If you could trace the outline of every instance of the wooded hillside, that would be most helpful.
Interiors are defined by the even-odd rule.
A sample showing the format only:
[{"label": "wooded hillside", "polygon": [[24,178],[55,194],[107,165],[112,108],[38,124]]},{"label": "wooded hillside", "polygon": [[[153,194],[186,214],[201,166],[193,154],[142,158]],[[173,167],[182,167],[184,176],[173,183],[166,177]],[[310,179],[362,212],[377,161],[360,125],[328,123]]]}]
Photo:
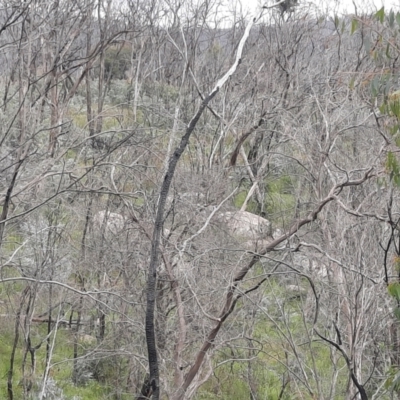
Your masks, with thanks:
[{"label": "wooded hillside", "polygon": [[303,1],[268,2],[253,15],[244,15],[233,1],[228,8],[211,1],[110,0],[12,1],[2,2],[0,18],[0,399],[31,399],[171,399],[269,399],[400,399],[400,40],[400,13],[391,10],[359,11],[353,15],[329,15]]}]

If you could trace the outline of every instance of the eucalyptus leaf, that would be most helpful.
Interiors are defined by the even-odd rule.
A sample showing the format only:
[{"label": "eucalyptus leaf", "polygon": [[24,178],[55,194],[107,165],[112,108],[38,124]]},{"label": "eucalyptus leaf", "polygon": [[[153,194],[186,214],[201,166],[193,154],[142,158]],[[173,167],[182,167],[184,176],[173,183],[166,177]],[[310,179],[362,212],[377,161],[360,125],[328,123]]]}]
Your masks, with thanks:
[{"label": "eucalyptus leaf", "polygon": [[355,34],[354,33],[357,29],[358,25],[358,21],[357,19],[353,19],[351,25],[351,34]]},{"label": "eucalyptus leaf", "polygon": [[[387,289],[388,289],[389,294],[393,297],[398,300],[400,299],[400,283],[398,282],[393,282],[389,284]],[[400,313],[400,309],[397,308],[395,311],[395,313],[398,309]]]},{"label": "eucalyptus leaf", "polygon": [[385,15],[384,8],[383,6],[381,9],[376,12],[375,16],[379,22],[383,23]]}]

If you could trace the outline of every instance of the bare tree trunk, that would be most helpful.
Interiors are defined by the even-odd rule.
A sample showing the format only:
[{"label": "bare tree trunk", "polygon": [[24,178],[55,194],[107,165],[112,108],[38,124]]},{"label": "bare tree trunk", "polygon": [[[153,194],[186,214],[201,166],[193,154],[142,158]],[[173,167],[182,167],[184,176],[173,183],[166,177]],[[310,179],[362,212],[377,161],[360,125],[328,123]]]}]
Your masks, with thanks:
[{"label": "bare tree trunk", "polygon": [[146,328],[146,339],[148,351],[150,378],[150,384],[153,394],[153,399],[158,400],[160,395],[159,376],[159,372],[156,343],[155,327],[154,322],[154,315],[156,295],[157,271],[159,256],[159,248],[164,216],[164,211],[169,189],[177,164],[189,141],[191,135],[201,115],[211,100],[216,94],[218,90],[214,90],[202,103],[196,114],[190,122],[178,148],[176,148],[169,161],[167,172],[164,177],[163,183],[161,188],[159,200],[153,234],[150,263],[149,268],[147,282],[147,287]]},{"label": "bare tree trunk", "polygon": [[53,287],[51,284],[49,287],[49,293],[48,304],[49,310],[48,314],[47,331],[46,350],[46,364],[47,366],[50,360],[51,342],[50,334],[52,329],[52,303]]},{"label": "bare tree trunk", "polygon": [[[73,354],[73,369],[72,378],[74,383],[77,384],[79,380],[78,359],[78,349],[79,331],[81,323],[82,314],[83,306],[83,296],[79,296],[79,303],[77,311],[77,318],[76,327],[74,335]],[[89,204],[87,208],[84,229],[82,234],[81,245],[81,260],[84,262],[86,258],[86,239],[90,220],[91,216],[91,212],[93,197],[90,197]],[[83,277],[77,274],[78,277],[77,282],[82,290],[84,290],[85,283]],[[73,310],[71,312],[71,317],[72,319]]]},{"label": "bare tree trunk", "polygon": [[[104,102],[106,94],[107,86],[109,82],[110,75],[106,81],[105,76],[105,47],[103,47],[100,53],[99,66],[98,91],[98,99],[97,110],[96,127],[95,132],[97,134],[101,133],[103,125],[103,110]],[[102,23],[100,23],[100,37],[101,43],[105,43],[106,37],[108,30],[108,26],[110,15],[111,4],[111,0],[107,0],[107,11],[104,18],[101,14],[102,14],[101,6],[101,1],[99,1],[98,8],[98,21],[105,21]]]},{"label": "bare tree trunk", "polygon": [[[139,54],[137,62],[137,66],[135,76],[134,92],[133,111],[133,117],[135,122],[137,122],[137,109],[140,89],[139,80],[141,65],[142,54],[143,50],[143,41],[141,38]],[[132,47],[132,55],[133,53],[133,45]],[[132,58],[132,62],[133,64],[133,60]]]},{"label": "bare tree trunk", "polygon": [[[93,144],[95,132],[94,120],[93,117],[92,104],[91,81],[90,70],[88,70],[85,77],[86,87],[86,101],[87,119],[89,130],[89,135]],[[91,49],[91,38],[90,25],[86,34],[86,57],[89,57]],[[90,63],[89,59],[86,63]]]},{"label": "bare tree trunk", "polygon": [[10,366],[7,375],[7,386],[8,400],[14,400],[13,383],[14,365],[16,352],[19,340],[19,329],[22,309],[24,305],[25,299],[29,292],[29,286],[27,286],[22,293],[20,301],[20,305],[17,311],[14,328],[14,338],[13,345],[10,357]]},{"label": "bare tree trunk", "polygon": [[20,84],[19,91],[19,129],[20,131],[18,141],[18,147],[16,151],[14,171],[10,182],[8,186],[2,207],[0,218],[0,249],[2,244],[5,229],[5,222],[7,219],[13,191],[15,187],[18,175],[21,167],[28,153],[30,146],[25,144],[26,132],[26,107],[25,102],[26,90],[24,86],[22,74],[22,65],[20,66],[19,83]]}]

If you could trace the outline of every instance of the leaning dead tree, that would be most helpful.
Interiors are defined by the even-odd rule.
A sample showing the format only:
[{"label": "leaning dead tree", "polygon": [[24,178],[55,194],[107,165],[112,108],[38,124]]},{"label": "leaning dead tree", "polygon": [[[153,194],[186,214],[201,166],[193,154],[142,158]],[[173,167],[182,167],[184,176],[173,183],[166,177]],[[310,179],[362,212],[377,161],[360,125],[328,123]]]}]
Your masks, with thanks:
[{"label": "leaning dead tree", "polygon": [[235,61],[228,71],[216,84],[210,93],[203,100],[198,110],[189,123],[179,145],[174,151],[168,163],[167,171],[164,177],[160,192],[152,240],[151,257],[148,273],[147,288],[146,329],[146,338],[148,350],[150,378],[149,383],[152,393],[153,399],[158,400],[160,391],[159,376],[154,319],[155,299],[157,276],[157,268],[159,257],[159,249],[162,230],[166,202],[176,167],[180,158],[187,146],[190,138],[201,116],[211,101],[228,80],[235,72],[242,58],[242,54],[244,46],[248,38],[253,24],[262,16],[263,10],[258,15],[253,17],[246,28],[237,50]]},{"label": "leaning dead tree", "polygon": [[[152,241],[150,265],[148,270],[147,287],[146,328],[146,339],[147,345],[150,376],[149,383],[149,394],[151,393],[154,400],[158,400],[160,395],[159,369],[157,355],[154,315],[156,296],[157,268],[160,251],[159,249],[164,217],[166,202],[173,177],[179,160],[188,145],[191,136],[201,116],[211,101],[235,72],[242,59],[243,49],[247,41],[252,27],[263,15],[264,9],[274,7],[282,3],[282,1],[270,6],[264,6],[262,10],[256,15],[251,18],[239,43],[234,63],[222,78],[216,84],[209,94],[204,98],[199,108],[189,123],[179,145],[174,151],[168,162],[167,172],[165,173],[160,191]],[[186,388],[182,388],[182,394]]]}]

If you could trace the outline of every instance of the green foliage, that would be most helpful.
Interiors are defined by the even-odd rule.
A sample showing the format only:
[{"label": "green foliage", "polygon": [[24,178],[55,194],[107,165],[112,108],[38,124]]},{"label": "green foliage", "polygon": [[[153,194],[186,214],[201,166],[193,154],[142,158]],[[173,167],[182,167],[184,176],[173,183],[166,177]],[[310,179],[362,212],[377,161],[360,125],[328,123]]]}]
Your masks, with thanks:
[{"label": "green foliage", "polygon": [[[72,374],[72,332],[59,329],[56,338],[55,349],[52,358],[52,366],[50,370],[50,377],[53,382],[52,386],[57,385],[58,389],[62,395],[57,397],[57,399],[71,399],[94,400],[109,399],[110,388],[94,380],[90,380],[85,386],[75,386],[72,382],[71,378]],[[3,324],[0,333],[0,374],[2,378],[0,381],[0,399],[7,399],[7,383],[6,379],[9,368],[9,360],[11,352],[13,340],[13,324]],[[14,394],[14,398],[19,399],[23,398],[23,389],[21,384],[19,384],[22,380],[22,373],[21,369],[23,354],[23,339],[20,337],[15,359],[13,386]],[[34,386],[35,391],[39,391],[41,387],[43,373],[45,368],[46,346],[42,345],[35,353],[36,357],[36,378]],[[32,325],[32,334],[33,346],[46,335],[46,329],[45,325]]]},{"label": "green foliage", "polygon": [[385,11],[383,6],[382,8],[375,13],[375,18],[381,23],[383,23],[385,16]]},{"label": "green foliage", "polygon": [[338,29],[340,20],[337,14],[335,14],[334,17],[334,24],[336,29]]},{"label": "green foliage", "polygon": [[[311,326],[304,319],[302,312],[302,303],[297,297],[293,298],[285,286],[276,279],[271,279],[265,289],[264,295],[268,302],[268,315],[260,314],[254,327],[253,334],[257,344],[261,344],[261,351],[254,350],[249,353],[248,348],[248,343],[241,345],[237,343],[220,350],[219,355],[215,358],[214,375],[209,381],[202,386],[196,397],[197,400],[203,400],[213,398],[238,400],[249,398],[252,391],[256,398],[274,400],[280,399],[311,398],[308,390],[300,385],[289,382],[285,389],[283,396],[279,398],[283,383],[291,373],[297,373],[300,359],[310,385],[317,393],[317,379],[321,389],[328,396],[332,374],[340,369],[337,379],[337,387],[345,388],[348,380],[345,360],[340,357],[337,361],[336,366],[332,365],[332,359],[331,348],[321,341],[310,338]],[[345,389],[341,391],[337,390],[335,399],[345,399]],[[292,346],[287,339],[291,337],[296,348],[297,357],[292,350]],[[251,363],[237,360],[245,360],[251,357]]]},{"label": "green foliage", "polygon": [[267,185],[268,191],[274,193],[287,194],[291,194],[293,189],[292,178],[288,175],[281,175],[275,179],[271,180],[268,181]]},{"label": "green foliage", "polygon": [[350,90],[354,90],[355,86],[355,79],[353,76],[350,80],[349,84],[349,88]]},{"label": "green foliage", "polygon": [[[375,76],[370,83],[370,90],[372,99],[384,98],[379,108],[380,114],[388,117],[385,127],[388,132],[393,138],[397,146],[400,146],[400,138],[399,133],[400,123],[400,99],[399,90],[393,90],[393,86],[397,83],[397,78],[389,71]],[[391,54],[393,49],[392,42],[394,38],[384,36],[384,33],[378,33],[378,37],[375,41],[373,54],[371,54],[374,60],[380,59],[384,66],[394,58],[400,54]],[[384,6],[374,14],[375,19],[381,24],[385,26],[389,25],[393,30],[391,34],[396,36],[395,21],[400,25],[400,13],[396,13],[392,10],[385,14]],[[397,186],[400,186],[400,166],[394,152],[388,152],[386,163],[386,169],[391,181]],[[366,51],[369,52],[371,45],[371,41],[370,36],[366,35],[363,43]]]},{"label": "green foliage", "polygon": [[[241,191],[235,196],[233,201],[236,208],[240,209],[244,202],[247,196],[248,191]],[[250,200],[248,203],[247,207],[247,211],[252,212],[256,212],[257,210],[257,205],[254,200]]]},{"label": "green foliage", "polygon": [[268,218],[275,222],[286,223],[292,219],[296,201],[295,199],[292,178],[288,175],[283,175],[273,179],[268,179],[266,186],[266,198],[265,207],[267,211]]},{"label": "green foliage", "polygon": [[387,288],[390,295],[396,299],[396,300],[400,300],[400,283],[398,282],[393,282],[389,284]]},{"label": "green foliage", "polygon": [[143,85],[143,93],[150,98],[154,98],[155,96],[160,100],[168,107],[169,104],[175,104],[175,102],[179,96],[179,88],[173,85],[165,83],[151,82],[153,83],[147,83]]},{"label": "green foliage", "polygon": [[394,100],[396,101],[390,101],[389,104],[390,113],[398,119],[400,119],[400,101],[398,100]]},{"label": "green foliage", "polygon": [[14,251],[22,244],[23,240],[22,236],[19,234],[14,232],[8,232],[8,234],[2,244],[2,247],[3,251],[8,252],[12,252]]},{"label": "green foliage", "polygon": [[398,307],[397,306],[394,310],[394,314],[396,318],[400,320],[400,308]]},{"label": "green foliage", "polygon": [[104,65],[105,69],[105,74],[108,79],[109,76],[112,80],[119,79],[126,79],[126,73],[129,69],[131,64],[131,49],[127,47],[117,48],[119,47],[111,47],[106,50],[105,55]]},{"label": "green foliage", "polygon": [[[102,124],[102,130],[103,132],[119,130],[120,129],[125,129],[132,126],[133,122],[133,117],[131,109],[127,108],[121,108],[111,107],[104,110],[101,114],[103,119]],[[78,128],[88,130],[87,114],[84,112],[75,112],[71,111],[70,116],[74,125]],[[140,122],[141,117],[141,113],[139,110],[138,115],[137,122]]]},{"label": "green foliage", "polygon": [[[272,179],[270,178],[267,179],[265,192],[266,192],[264,208],[267,213],[267,218],[274,222],[285,223],[291,220],[295,204],[295,197],[293,193],[293,187],[292,178],[288,175],[283,175]],[[248,194],[248,190],[244,190],[237,194],[234,199],[234,204],[236,208],[241,208]],[[252,199],[248,202],[247,211],[255,213],[259,212],[256,202]]]},{"label": "green foliage", "polygon": [[358,27],[358,21],[357,19],[353,19],[351,25],[351,34],[352,36],[357,29]]},{"label": "green foliage", "polygon": [[[258,398],[269,400],[278,400],[282,389],[282,376],[286,369],[273,359],[263,360],[263,357],[258,357],[251,362],[251,367],[248,363],[233,360],[222,364],[215,371],[214,377],[205,384],[200,390],[195,398],[198,400],[204,400],[212,398],[216,398],[224,400],[239,400],[249,398],[251,391]],[[286,399],[288,400],[292,398],[288,392],[280,399]],[[249,354],[237,354],[237,356],[247,358]],[[227,358],[229,353],[229,349],[225,349]],[[224,361],[221,357],[219,362]]]},{"label": "green foliage", "polygon": [[385,387],[387,390],[398,391],[400,390],[400,374],[397,368],[390,367],[389,372],[388,371],[389,376],[385,382]]},{"label": "green foliage", "polygon": [[87,126],[87,114],[84,112],[71,112],[71,115],[73,123],[78,127],[83,129],[84,128]]},{"label": "green foliage", "polygon": [[394,153],[392,152],[388,152],[388,154],[386,162],[386,168],[390,176],[391,181],[392,181],[398,186],[400,186],[400,166],[398,161]]}]

